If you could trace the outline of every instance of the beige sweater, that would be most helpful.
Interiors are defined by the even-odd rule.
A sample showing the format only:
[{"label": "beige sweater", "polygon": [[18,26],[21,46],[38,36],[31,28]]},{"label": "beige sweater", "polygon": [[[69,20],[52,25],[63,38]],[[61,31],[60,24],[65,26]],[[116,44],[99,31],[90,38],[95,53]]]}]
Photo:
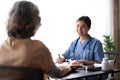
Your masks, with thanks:
[{"label": "beige sweater", "polygon": [[41,41],[28,39],[7,39],[0,47],[0,66],[1,64],[4,65],[21,66],[28,67],[40,68],[45,72],[51,72],[54,68],[55,67],[50,53],[48,49],[46,47]]},{"label": "beige sweater", "polygon": [[53,62],[50,52],[48,49],[41,41],[28,39],[20,39],[10,38],[6,40],[0,47],[0,65],[4,65],[17,66],[27,67],[40,68],[42,69],[44,73],[46,73],[52,77],[59,77],[63,76],[69,72],[70,70],[70,68],[67,68],[63,66],[58,68],[57,68]]}]

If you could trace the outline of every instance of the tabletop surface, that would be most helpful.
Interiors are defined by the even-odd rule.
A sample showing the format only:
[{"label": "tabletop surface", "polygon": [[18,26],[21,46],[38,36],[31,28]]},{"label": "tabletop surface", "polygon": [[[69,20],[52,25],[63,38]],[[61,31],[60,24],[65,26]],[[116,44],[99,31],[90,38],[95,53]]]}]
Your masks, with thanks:
[{"label": "tabletop surface", "polygon": [[95,69],[91,70],[93,69],[89,70],[86,70],[79,68],[77,70],[73,71],[60,79],[71,79],[80,78],[92,76],[100,75],[104,74],[113,73],[120,72],[120,69],[109,70],[107,71],[103,71],[100,69]]}]

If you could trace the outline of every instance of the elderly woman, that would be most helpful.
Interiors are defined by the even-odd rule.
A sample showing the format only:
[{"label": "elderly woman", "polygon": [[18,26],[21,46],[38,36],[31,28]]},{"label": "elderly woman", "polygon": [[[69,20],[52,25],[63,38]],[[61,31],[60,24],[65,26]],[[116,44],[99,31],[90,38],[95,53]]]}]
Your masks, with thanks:
[{"label": "elderly woman", "polygon": [[35,6],[32,2],[26,1],[17,1],[14,5],[9,15],[8,24],[7,23],[7,28],[8,40],[7,38],[0,47],[0,65],[18,66],[27,67],[38,68],[42,69],[43,72],[53,77],[60,77],[66,74],[70,71],[70,68],[60,67],[56,67],[52,59],[50,51],[48,49],[41,41],[37,40],[32,40],[31,37],[34,36],[34,35],[38,29],[41,23],[41,19],[39,15],[39,11],[36,5]]}]

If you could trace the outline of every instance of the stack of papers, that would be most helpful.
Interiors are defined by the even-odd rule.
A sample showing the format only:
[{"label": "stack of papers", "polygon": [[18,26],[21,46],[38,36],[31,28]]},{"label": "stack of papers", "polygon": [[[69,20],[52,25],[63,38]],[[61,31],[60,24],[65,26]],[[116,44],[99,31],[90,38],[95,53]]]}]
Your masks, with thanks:
[{"label": "stack of papers", "polygon": [[94,67],[102,67],[102,64],[98,64],[96,63],[95,62]]}]

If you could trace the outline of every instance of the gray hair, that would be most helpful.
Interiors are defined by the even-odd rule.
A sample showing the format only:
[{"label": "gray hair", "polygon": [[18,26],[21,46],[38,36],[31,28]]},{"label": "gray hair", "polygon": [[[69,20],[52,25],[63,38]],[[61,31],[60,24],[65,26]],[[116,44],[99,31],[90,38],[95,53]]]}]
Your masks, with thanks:
[{"label": "gray hair", "polygon": [[41,19],[39,16],[39,11],[36,5],[35,6],[32,2],[26,1],[17,1],[13,6],[13,8],[12,8],[10,13],[9,16],[7,27],[8,35],[9,37],[22,38],[29,38],[35,34],[36,29],[38,29],[38,25],[42,24],[40,23]]}]

